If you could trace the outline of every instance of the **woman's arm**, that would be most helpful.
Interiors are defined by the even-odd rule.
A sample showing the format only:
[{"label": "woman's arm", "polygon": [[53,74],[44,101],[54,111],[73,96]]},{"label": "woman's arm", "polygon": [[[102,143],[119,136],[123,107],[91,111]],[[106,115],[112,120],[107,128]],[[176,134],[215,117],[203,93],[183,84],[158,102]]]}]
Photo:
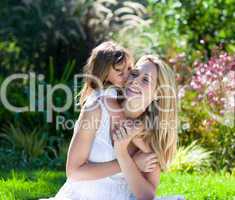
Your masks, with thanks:
[{"label": "woman's arm", "polygon": [[70,145],[67,156],[66,173],[67,177],[74,180],[93,180],[102,178],[113,175],[121,171],[118,163],[116,160],[108,162],[102,163],[88,163],[88,159],[92,144],[98,127],[94,127],[101,125],[95,122],[100,122],[101,116],[101,109],[97,106],[98,107],[90,111],[82,111],[78,120],[75,125],[74,132]]}]

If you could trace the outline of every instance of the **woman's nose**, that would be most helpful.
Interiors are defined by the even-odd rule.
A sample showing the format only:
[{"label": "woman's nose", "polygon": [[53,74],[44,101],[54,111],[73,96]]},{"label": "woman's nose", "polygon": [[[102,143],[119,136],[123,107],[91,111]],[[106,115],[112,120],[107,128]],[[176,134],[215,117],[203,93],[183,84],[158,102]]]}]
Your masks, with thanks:
[{"label": "woman's nose", "polygon": [[138,77],[137,77],[132,80],[132,84],[138,86],[139,84]]}]

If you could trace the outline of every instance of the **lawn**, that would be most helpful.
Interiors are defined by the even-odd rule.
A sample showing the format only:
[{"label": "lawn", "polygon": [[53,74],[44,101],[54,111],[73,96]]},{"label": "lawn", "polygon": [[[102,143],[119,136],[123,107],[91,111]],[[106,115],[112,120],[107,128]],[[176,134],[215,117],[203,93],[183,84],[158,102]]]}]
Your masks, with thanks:
[{"label": "lawn", "polygon": [[[235,200],[235,177],[223,174],[216,174],[212,173],[205,175],[192,174],[180,173],[166,173],[161,175],[161,183],[158,190],[158,195],[183,194],[187,200]],[[65,173],[63,172],[40,170],[42,171],[15,171],[11,171],[6,173],[2,172],[0,173],[1,177],[0,184],[0,200],[32,200],[37,199],[40,197],[46,197],[53,196],[63,183],[65,180]]]}]

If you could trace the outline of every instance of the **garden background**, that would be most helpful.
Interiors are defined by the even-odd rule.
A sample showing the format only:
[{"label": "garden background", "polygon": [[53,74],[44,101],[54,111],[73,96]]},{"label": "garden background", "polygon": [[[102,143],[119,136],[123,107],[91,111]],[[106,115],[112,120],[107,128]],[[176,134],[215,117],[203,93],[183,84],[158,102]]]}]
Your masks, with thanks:
[{"label": "garden background", "polygon": [[[235,200],[235,119],[234,115],[235,79],[235,0],[141,0],[137,1],[111,0],[0,0],[0,82],[1,87],[0,120],[0,199],[5,200],[28,200],[43,197],[53,196],[62,185],[65,180],[65,167],[67,148],[72,135],[72,120],[77,120],[79,113],[72,107],[65,111],[53,110],[51,123],[47,118],[50,106],[46,100],[47,90],[43,90],[41,96],[36,92],[35,105],[36,111],[31,110],[15,112],[7,108],[3,102],[7,99],[11,105],[19,107],[28,106],[30,97],[30,85],[28,79],[17,79],[8,84],[5,100],[3,88],[8,78],[15,74],[29,74],[41,77],[35,80],[35,88],[45,88],[59,84],[65,84],[73,91],[78,91],[82,83],[80,78],[75,86],[73,76],[81,72],[92,48],[101,42],[107,40],[113,40],[123,45],[132,51],[136,59],[145,53],[159,54],[170,66],[176,73],[177,78],[180,116],[179,121],[179,149],[175,159],[168,172],[161,175],[161,183],[157,192],[158,195],[182,194],[189,200]],[[66,100],[64,91],[56,90],[53,94],[52,103],[58,107],[63,107]],[[58,127],[57,121],[58,117],[65,120],[67,128],[63,126]],[[37,109],[42,105],[46,106],[41,110]]]}]

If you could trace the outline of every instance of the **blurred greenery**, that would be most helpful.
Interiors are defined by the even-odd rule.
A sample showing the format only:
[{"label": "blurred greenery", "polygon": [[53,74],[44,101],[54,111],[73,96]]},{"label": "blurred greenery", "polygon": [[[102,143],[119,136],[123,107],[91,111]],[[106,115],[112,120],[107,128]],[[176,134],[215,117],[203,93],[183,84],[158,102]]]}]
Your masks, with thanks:
[{"label": "blurred greenery", "polygon": [[[88,53],[86,51],[87,47],[80,26],[79,17],[72,14],[70,8],[66,3],[66,1],[58,0],[45,1],[41,0],[31,1],[5,0],[0,2],[1,10],[0,14],[1,18],[0,29],[1,29],[0,36],[0,41],[6,42],[5,53],[11,53],[12,57],[9,61],[9,65],[4,65],[8,70],[15,71],[20,71],[35,70],[40,71],[46,68],[49,61],[49,57],[53,57],[56,62],[58,75],[60,73],[64,65],[68,61],[66,60],[75,58],[82,61],[81,59]],[[12,48],[11,52],[7,49]],[[78,49],[84,49],[78,52]]]},{"label": "blurred greenery", "polygon": [[189,58],[194,55],[194,50],[200,50],[203,56],[209,56],[213,48],[217,46],[222,45],[226,50],[234,52],[235,42],[235,38],[232,31],[235,27],[234,18],[235,20],[234,11],[235,7],[234,0],[227,0],[211,1],[213,0],[201,1],[198,0],[194,1],[170,0],[166,1],[158,1],[154,3],[150,0],[149,12],[154,21],[155,26],[155,30],[160,30],[161,36],[168,40],[168,44],[172,43],[181,48],[187,50]]},{"label": "blurred greenery", "polygon": [[[215,47],[219,46],[229,52],[235,52],[235,37],[233,31],[235,28],[235,15],[234,17],[235,4],[235,0],[221,0],[217,1],[209,0],[202,1],[198,0],[194,1],[170,0],[148,0],[147,12],[149,17],[152,22],[151,25],[146,27],[140,26],[140,30],[132,30],[126,33],[121,34],[121,38],[117,33],[117,40],[134,50],[134,52],[140,52],[140,54],[145,52],[152,53],[158,53],[167,59],[174,58],[179,53],[185,52],[188,61],[191,62],[199,58],[206,59],[210,56],[212,51]],[[133,34],[136,37],[132,38]]]},{"label": "blurred greenery", "polygon": [[1,58],[4,60],[1,62],[2,70],[19,71],[35,70],[41,72],[48,66],[50,57],[52,57],[55,63],[57,75],[61,75],[63,71],[63,66],[70,60],[76,60],[79,64],[79,69],[76,71],[80,71],[92,47],[98,43],[110,37],[113,31],[119,29],[120,25],[131,27],[137,23],[144,22],[141,17],[144,13],[144,7],[137,3],[133,2],[126,2],[120,3],[119,1],[111,0],[100,1],[88,0],[75,1],[55,0],[48,1],[44,0],[2,0],[0,4],[1,9],[0,14],[1,19],[0,26],[0,49],[2,53]]},{"label": "blurred greenery", "polygon": [[[36,88],[40,85],[44,87],[49,84],[53,86],[62,83],[68,86],[71,90],[81,86],[81,81],[74,87],[72,77],[81,71],[93,47],[103,41],[112,39],[130,49],[137,60],[142,55],[147,53],[158,54],[174,69],[179,87],[187,87],[192,78],[194,71],[194,63],[200,61],[207,61],[211,56],[213,51],[218,48],[232,55],[235,53],[235,0],[197,0],[193,1],[171,0],[140,0],[136,1],[100,0],[1,0],[0,9],[0,84],[2,84],[6,77],[15,73],[26,73],[33,72],[44,75],[45,79],[37,81]],[[60,115],[70,120],[76,120],[80,112],[75,112],[73,107],[64,112],[53,112],[53,123],[46,123],[47,110],[40,112],[12,112],[3,107],[0,101],[0,128],[1,132],[0,143],[0,169],[9,170],[13,168],[27,169],[44,167],[55,169],[64,169],[68,144],[72,134],[72,130],[57,130],[55,118]],[[214,121],[208,126],[204,121],[211,121],[210,117],[201,103],[194,104],[195,98],[199,95],[194,91],[188,89],[181,99],[179,137],[180,135],[180,148],[175,166],[176,171],[206,171],[209,167],[204,167],[190,163],[181,163],[182,159],[192,159],[194,147],[190,146],[196,140],[201,153],[210,151],[210,169],[217,170],[224,170],[234,173],[235,162],[235,128],[226,126]],[[18,106],[24,106],[29,104],[29,86],[27,81],[16,81],[9,85],[7,95],[11,104]],[[63,106],[66,100],[64,91],[57,91],[53,98],[53,103],[58,106]],[[36,100],[36,106],[47,103],[45,99]],[[8,162],[9,158],[12,162]]]}]

